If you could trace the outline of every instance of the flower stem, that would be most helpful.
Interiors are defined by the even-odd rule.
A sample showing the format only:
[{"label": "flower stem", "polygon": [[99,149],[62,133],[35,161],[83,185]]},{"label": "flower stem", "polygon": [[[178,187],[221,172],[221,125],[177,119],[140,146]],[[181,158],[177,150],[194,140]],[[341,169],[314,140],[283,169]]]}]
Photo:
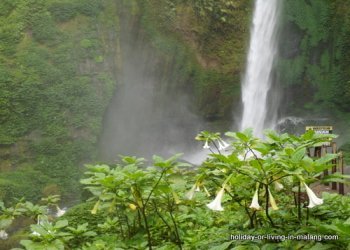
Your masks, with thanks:
[{"label": "flower stem", "polygon": [[219,149],[214,141],[212,141],[213,144],[217,150],[220,155],[221,153]]},{"label": "flower stem", "polygon": [[265,184],[264,186],[265,186],[266,199],[265,204],[265,211],[266,215],[270,222],[272,226],[273,228],[274,226],[274,224],[272,219],[269,214],[268,204],[269,200],[269,196],[268,185]]},{"label": "flower stem", "polygon": [[161,173],[160,177],[159,178],[149,194],[144,204],[143,205],[145,208],[147,204],[148,204],[149,200],[155,189],[157,187],[163,176],[167,170],[168,169],[164,169]]},{"label": "flower stem", "polygon": [[301,218],[302,220],[301,216],[302,218],[301,211],[301,184],[299,181],[298,188],[298,207],[297,205],[298,209],[298,219],[301,224]]},{"label": "flower stem", "polygon": [[176,242],[179,247],[180,250],[182,250],[182,243],[178,229],[176,221],[173,215],[173,209],[174,201],[173,199],[170,203],[170,200],[168,196],[169,210],[170,216],[172,221],[174,225],[176,238],[177,238],[177,242]]},{"label": "flower stem", "polygon": [[152,250],[152,240],[150,230],[148,223],[147,217],[145,212],[145,208],[144,206],[140,209],[141,211],[141,213],[144,221],[147,234],[148,242],[148,249],[151,250]]}]

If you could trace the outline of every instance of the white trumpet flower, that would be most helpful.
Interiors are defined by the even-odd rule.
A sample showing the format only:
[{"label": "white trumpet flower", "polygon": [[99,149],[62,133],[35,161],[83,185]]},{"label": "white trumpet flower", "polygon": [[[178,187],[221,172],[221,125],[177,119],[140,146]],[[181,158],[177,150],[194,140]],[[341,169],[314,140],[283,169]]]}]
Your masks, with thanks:
[{"label": "white trumpet flower", "polygon": [[35,231],[34,231],[30,234],[36,236],[40,236],[41,234]]},{"label": "white trumpet flower", "polygon": [[323,203],[323,199],[318,198],[312,190],[303,182],[302,182],[304,185],[309,199],[309,203],[308,208],[312,208],[318,205],[324,204]]},{"label": "white trumpet flower", "polygon": [[205,149],[209,149],[210,147],[208,143],[208,141],[207,139],[203,147]]},{"label": "white trumpet flower", "polygon": [[256,210],[260,210],[261,208],[258,202],[258,189],[256,189],[256,190],[252,199],[252,200],[251,204],[249,208],[255,209]]},{"label": "white trumpet flower", "polygon": [[282,190],[284,188],[283,184],[279,183],[281,182],[275,181],[274,184],[275,190],[278,191]]},{"label": "white trumpet flower", "polygon": [[201,186],[203,186],[203,189],[208,196],[210,196],[209,192],[208,191],[202,183],[197,181],[192,187],[190,190],[190,191],[187,192],[185,196],[188,200],[192,200],[195,194],[195,192],[200,192],[201,190]]},{"label": "white trumpet flower", "polygon": [[230,146],[230,144],[226,143],[224,140],[220,139],[221,142],[224,148],[226,148]]},{"label": "white trumpet flower", "polygon": [[219,148],[217,149],[221,150],[224,150],[225,148],[219,140],[218,141]]},{"label": "white trumpet flower", "polygon": [[223,197],[225,188],[223,188],[225,187],[221,188],[214,200],[211,203],[207,204],[207,206],[208,208],[215,211],[222,211],[224,210],[222,206],[221,205],[221,201]]},{"label": "white trumpet flower", "polygon": [[0,239],[2,240],[6,240],[8,237],[8,235],[6,231],[4,230],[0,230]]},{"label": "white trumpet flower", "polygon": [[269,189],[268,188],[269,198],[269,199],[271,206],[273,210],[278,210],[279,209],[277,205],[276,204],[275,200],[271,193]]},{"label": "white trumpet flower", "polygon": [[56,217],[60,217],[64,215],[66,211],[66,209],[65,208],[61,209],[57,206],[57,208]]},{"label": "white trumpet flower", "polygon": [[197,184],[198,183],[194,184],[192,188],[191,188],[189,192],[187,192],[185,196],[188,200],[192,200],[194,196],[195,190],[196,192],[198,187],[199,188],[197,185]]}]

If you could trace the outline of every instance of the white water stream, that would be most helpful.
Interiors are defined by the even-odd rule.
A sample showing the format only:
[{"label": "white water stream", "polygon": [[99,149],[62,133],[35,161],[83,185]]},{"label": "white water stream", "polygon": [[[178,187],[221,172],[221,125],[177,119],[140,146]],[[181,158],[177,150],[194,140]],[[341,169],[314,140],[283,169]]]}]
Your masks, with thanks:
[{"label": "white water stream", "polygon": [[272,84],[272,73],[274,65],[274,60],[277,53],[277,36],[278,6],[279,0],[256,0],[251,31],[250,43],[247,61],[247,66],[242,86],[242,92],[243,112],[241,124],[241,130],[248,128],[253,128],[255,136],[262,137],[264,129],[273,127],[276,122],[276,112],[269,112],[269,98],[274,98],[269,94]]}]

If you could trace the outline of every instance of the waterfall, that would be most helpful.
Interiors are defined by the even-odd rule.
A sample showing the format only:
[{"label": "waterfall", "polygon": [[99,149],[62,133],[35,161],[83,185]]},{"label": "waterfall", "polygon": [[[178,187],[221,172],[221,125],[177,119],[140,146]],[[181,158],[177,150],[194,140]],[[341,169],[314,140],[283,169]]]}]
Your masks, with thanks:
[{"label": "waterfall", "polygon": [[256,0],[253,18],[253,23],[251,29],[251,34],[250,43],[247,61],[247,66],[242,86],[242,92],[243,112],[241,124],[241,130],[248,128],[253,128],[255,136],[262,137],[264,129],[272,127],[276,121],[276,112],[272,112],[269,109],[269,104],[274,102],[269,98],[274,98],[271,94],[272,74],[274,62],[277,52],[276,32],[277,28],[278,10],[278,4],[279,0]]}]

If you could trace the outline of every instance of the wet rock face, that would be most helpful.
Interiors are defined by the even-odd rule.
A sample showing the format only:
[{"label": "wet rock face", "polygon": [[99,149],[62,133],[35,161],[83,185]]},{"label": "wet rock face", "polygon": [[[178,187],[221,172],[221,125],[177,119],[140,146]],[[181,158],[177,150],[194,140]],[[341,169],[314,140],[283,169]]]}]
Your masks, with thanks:
[{"label": "wet rock face", "polygon": [[279,45],[279,51],[281,58],[288,59],[292,59],[300,55],[301,51],[300,45],[304,36],[304,32],[297,27],[297,25],[291,22],[289,22],[282,28],[281,29],[281,41]]}]

